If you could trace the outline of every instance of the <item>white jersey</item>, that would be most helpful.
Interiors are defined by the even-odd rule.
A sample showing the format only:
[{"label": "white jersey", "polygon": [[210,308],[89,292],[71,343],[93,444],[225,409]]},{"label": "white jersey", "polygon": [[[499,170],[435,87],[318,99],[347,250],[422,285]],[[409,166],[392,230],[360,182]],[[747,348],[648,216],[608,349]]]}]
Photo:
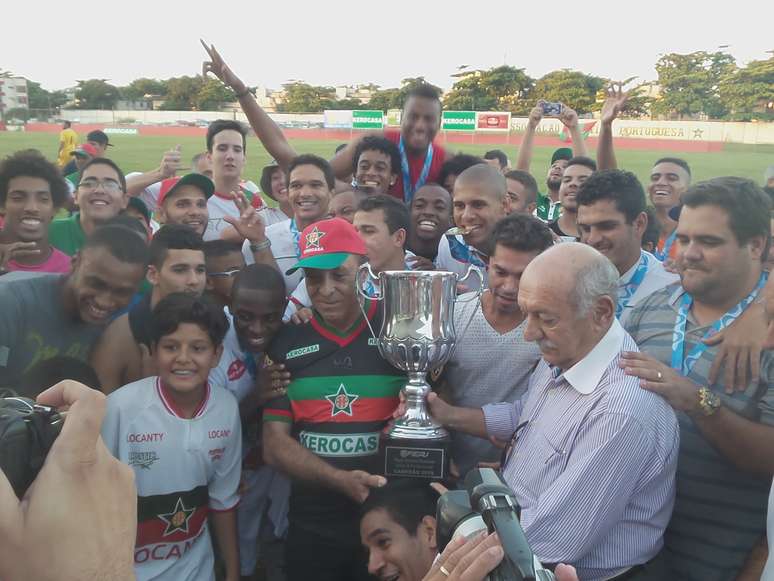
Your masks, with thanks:
[{"label": "white jersey", "polygon": [[[233,323],[233,319],[228,307],[224,307],[224,312],[229,322],[229,328],[223,342],[223,351],[217,367],[213,368],[209,375],[210,385],[223,387],[234,395],[239,403],[253,390],[255,385],[256,371],[261,362],[257,362],[252,354],[242,351]],[[262,355],[258,354],[261,360]]]},{"label": "white jersey", "polygon": [[[267,227],[265,232],[267,239],[271,241],[271,251],[284,278],[286,287],[286,294],[290,296],[303,278],[303,272],[301,268],[291,275],[285,274],[286,270],[295,265],[299,259],[298,243],[293,231],[295,224],[293,220],[287,220]],[[243,254],[247,265],[256,263],[248,241],[245,241],[243,245]]]},{"label": "white jersey", "polygon": [[214,581],[214,558],[207,523],[208,511],[232,511],[239,501],[238,490],[241,471],[241,429],[237,403],[232,395],[220,387],[208,385],[204,399],[191,420],[179,416],[173,403],[166,395],[157,377],[149,377],[125,386],[110,394],[107,400],[107,410],[102,429],[103,441],[114,456],[134,469],[138,494],[138,530],[134,556],[137,581]]},{"label": "white jersey", "polygon": [[[655,292],[671,284],[679,281],[679,275],[666,271],[662,263],[653,255],[645,251],[641,251],[641,257],[644,256],[647,262],[647,270],[645,275],[640,284],[630,298],[624,301],[620,319],[621,324],[624,326],[632,311],[637,304]],[[624,287],[633,277],[641,260],[638,260],[630,269],[619,278],[619,288]]]}]

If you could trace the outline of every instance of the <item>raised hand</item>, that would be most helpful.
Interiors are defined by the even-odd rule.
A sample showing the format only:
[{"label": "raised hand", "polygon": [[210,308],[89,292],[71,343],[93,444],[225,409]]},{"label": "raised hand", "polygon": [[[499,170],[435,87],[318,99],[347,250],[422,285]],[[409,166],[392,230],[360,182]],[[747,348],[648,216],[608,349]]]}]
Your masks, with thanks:
[{"label": "raised hand", "polygon": [[200,38],[200,42],[211,60],[203,62],[202,71],[203,76],[206,77],[207,73],[211,73],[227,86],[233,90],[238,94],[243,92],[247,89],[244,84],[231,70],[217,51],[213,45],[208,45]]},{"label": "raised hand", "polygon": [[624,107],[630,95],[630,91],[623,91],[623,83],[611,83],[606,92],[606,97],[601,112],[601,122],[607,124],[612,123],[618,116]]},{"label": "raised hand", "polygon": [[163,155],[159,170],[162,175],[163,179],[174,177],[179,170],[183,169],[181,161],[181,147],[178,143],[173,149],[166,152]]},{"label": "raised hand", "polygon": [[559,119],[568,129],[572,129],[578,126],[579,120],[576,111],[569,107],[563,104],[561,114],[559,115]]},{"label": "raised hand", "polygon": [[244,239],[246,239],[252,243],[259,243],[265,241],[265,224],[242,192],[232,192],[231,197],[239,210],[240,216],[237,218],[230,216],[225,216],[224,220],[233,226],[237,233]]},{"label": "raised hand", "polygon": [[530,112],[528,118],[528,124],[531,128],[536,129],[543,117],[543,111],[540,105],[540,101]]},{"label": "raised hand", "polygon": [[37,247],[37,243],[33,242],[15,242],[7,244],[0,244],[0,271],[4,270],[10,260],[15,260],[19,258],[32,257],[37,256],[41,254],[41,250]]}]

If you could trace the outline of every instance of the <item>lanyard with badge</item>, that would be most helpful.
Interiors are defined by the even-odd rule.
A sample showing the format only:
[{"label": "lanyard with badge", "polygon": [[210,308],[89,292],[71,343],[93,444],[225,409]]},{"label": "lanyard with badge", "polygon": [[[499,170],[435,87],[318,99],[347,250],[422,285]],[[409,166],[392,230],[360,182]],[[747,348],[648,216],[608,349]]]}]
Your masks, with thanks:
[{"label": "lanyard with badge", "polygon": [[619,287],[619,297],[616,309],[616,318],[620,318],[624,309],[628,307],[630,299],[634,295],[641,284],[648,270],[648,265],[647,256],[641,252],[641,258],[635,272],[629,281]]},{"label": "lanyard with badge", "polygon": [[399,151],[401,159],[401,165],[403,177],[404,201],[410,203],[416,191],[424,185],[428,177],[433,157],[433,146],[430,142],[426,154],[423,167],[416,183],[411,184],[410,169],[402,135],[399,140]]},{"label": "lanyard with badge", "polygon": [[756,298],[769,277],[767,272],[763,272],[755,288],[741,301],[712,324],[710,328],[687,356],[684,356],[685,346],[685,335],[688,315],[694,299],[687,293],[683,295],[676,319],[673,334],[671,367],[686,376],[690,374],[695,364],[708,347],[703,341],[721,331],[735,321]]},{"label": "lanyard with badge", "polygon": [[447,239],[451,256],[456,260],[464,264],[471,264],[480,268],[486,268],[486,264],[479,254],[475,249],[460,241],[457,235],[453,234],[446,234]]},{"label": "lanyard with badge", "polygon": [[665,241],[662,252],[657,251],[653,254],[662,262],[666,261],[669,257],[670,252],[676,238],[676,228],[669,236]]}]

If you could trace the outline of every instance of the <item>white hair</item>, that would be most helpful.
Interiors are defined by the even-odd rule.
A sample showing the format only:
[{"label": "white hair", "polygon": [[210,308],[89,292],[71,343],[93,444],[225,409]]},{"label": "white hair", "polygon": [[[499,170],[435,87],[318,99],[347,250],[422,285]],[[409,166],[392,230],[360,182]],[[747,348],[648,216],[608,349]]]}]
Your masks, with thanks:
[{"label": "white hair", "polygon": [[578,318],[586,316],[600,298],[607,296],[616,304],[618,300],[618,285],[619,273],[610,260],[600,255],[577,272],[574,289],[571,293],[571,298],[578,310],[577,314]]}]

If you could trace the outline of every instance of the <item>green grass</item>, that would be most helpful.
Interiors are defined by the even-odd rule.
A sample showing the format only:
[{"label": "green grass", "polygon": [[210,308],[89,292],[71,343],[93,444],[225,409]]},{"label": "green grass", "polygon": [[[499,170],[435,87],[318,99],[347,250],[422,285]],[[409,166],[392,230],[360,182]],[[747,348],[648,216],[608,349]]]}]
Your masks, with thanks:
[{"label": "green grass", "polygon": [[[757,183],[761,183],[764,170],[772,161],[774,146],[751,146],[735,144],[726,146],[725,151],[716,153],[690,153],[662,152],[665,156],[678,155],[689,161],[695,181],[726,175],[733,175],[751,178]],[[115,142],[115,147],[110,149],[110,155],[124,171],[148,171],[158,166],[163,152],[180,143],[186,159],[204,149],[204,139],[197,137],[176,137],[111,135],[111,142]],[[0,157],[19,149],[30,148],[38,149],[51,159],[55,158],[58,145],[57,134],[0,132]],[[619,150],[617,154],[619,167],[633,171],[646,185],[653,162],[660,156],[659,152],[647,151]],[[247,166],[244,176],[257,182],[262,168],[270,159],[258,140],[250,137],[247,149]],[[299,152],[317,154],[330,159],[338,141],[290,140]],[[553,147],[537,147],[534,154],[532,168],[539,184],[543,182]],[[452,144],[451,150],[480,154],[496,146],[490,145]],[[509,146],[503,148],[514,163],[516,155],[515,147]]]}]

